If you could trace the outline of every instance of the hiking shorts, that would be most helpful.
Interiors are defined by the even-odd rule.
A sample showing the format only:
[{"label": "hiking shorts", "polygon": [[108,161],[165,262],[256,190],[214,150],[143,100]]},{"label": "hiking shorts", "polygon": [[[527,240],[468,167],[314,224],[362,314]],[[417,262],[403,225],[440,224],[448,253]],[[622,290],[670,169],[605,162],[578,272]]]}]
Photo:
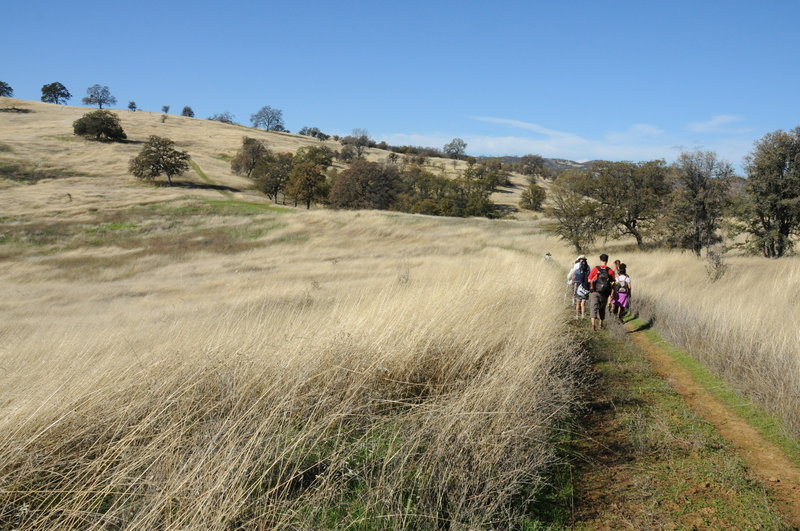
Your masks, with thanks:
[{"label": "hiking shorts", "polygon": [[605,319],[606,305],[608,297],[596,292],[589,293],[589,314],[590,318],[597,318],[603,320]]}]

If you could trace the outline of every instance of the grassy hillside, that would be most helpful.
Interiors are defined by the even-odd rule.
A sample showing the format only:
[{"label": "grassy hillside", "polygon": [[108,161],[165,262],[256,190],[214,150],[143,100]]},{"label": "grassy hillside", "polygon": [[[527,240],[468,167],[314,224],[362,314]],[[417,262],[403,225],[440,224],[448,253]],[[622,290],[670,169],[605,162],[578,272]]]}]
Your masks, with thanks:
[{"label": "grassy hillside", "polygon": [[0,405],[0,521],[22,528],[217,528],[242,526],[320,528],[335,526],[431,528],[441,525],[503,526],[529,518],[524,500],[534,499],[554,458],[555,428],[575,397],[577,352],[559,305],[563,302],[561,272],[539,258],[550,243],[524,223],[442,219],[372,212],[278,211],[253,203],[220,200],[186,199],[90,213],[66,223],[17,218],[3,225],[6,257],[0,276],[2,359]]},{"label": "grassy hillside", "polygon": [[[160,113],[140,111],[115,110],[128,137],[125,143],[100,143],[73,136],[72,122],[93,109],[3,98],[4,112],[0,112],[0,188],[4,190],[0,204],[1,215],[15,215],[42,211],[79,212],[98,204],[108,208],[183,197],[186,191],[156,188],[139,182],[128,173],[128,160],[137,154],[150,134],[174,139],[177,148],[188,152],[203,175],[194,169],[179,179],[179,188],[194,187],[194,193],[209,197],[218,195],[210,184],[229,190],[243,200],[266,201],[264,197],[251,189],[252,182],[230,172],[230,159],[241,146],[242,136],[258,138],[275,152],[295,151],[302,146],[319,145],[319,140],[299,135],[266,131],[202,119],[170,115],[162,124]],[[491,200],[515,210],[526,180],[521,175],[512,175],[515,186],[495,192]],[[431,158],[428,163],[429,170],[455,177],[465,166],[465,162]],[[368,160],[385,161],[389,152],[377,149],[368,149]],[[342,148],[337,141],[326,141],[326,145],[335,150]],[[37,183],[36,189],[19,189],[20,184]]]}]

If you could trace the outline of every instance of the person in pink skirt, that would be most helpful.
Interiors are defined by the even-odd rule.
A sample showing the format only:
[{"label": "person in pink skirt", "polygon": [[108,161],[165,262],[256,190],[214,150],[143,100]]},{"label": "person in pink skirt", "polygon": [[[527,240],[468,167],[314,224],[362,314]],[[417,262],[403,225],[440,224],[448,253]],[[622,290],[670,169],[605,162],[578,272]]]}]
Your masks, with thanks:
[{"label": "person in pink skirt", "polygon": [[626,271],[626,264],[622,263],[619,267],[618,273],[614,287],[613,300],[614,308],[613,310],[619,321],[623,323],[623,318],[629,307],[631,302],[631,280]]}]

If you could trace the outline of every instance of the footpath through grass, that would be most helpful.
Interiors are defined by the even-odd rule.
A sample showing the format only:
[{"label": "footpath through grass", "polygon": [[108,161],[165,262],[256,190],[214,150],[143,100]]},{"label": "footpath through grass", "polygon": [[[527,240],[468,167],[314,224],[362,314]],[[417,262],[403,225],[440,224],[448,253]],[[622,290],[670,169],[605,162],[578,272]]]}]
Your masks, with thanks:
[{"label": "footpath through grass", "polygon": [[751,400],[737,393],[731,386],[711,372],[705,365],[693,358],[686,352],[665,340],[643,320],[637,318],[629,321],[654,344],[658,346],[673,358],[678,364],[689,372],[695,381],[708,391],[718,400],[759,431],[762,437],[780,448],[795,465],[800,466],[800,442],[787,435],[781,425],[780,420],[766,412]]},{"label": "footpath through grass", "polygon": [[[551,510],[545,515],[540,511],[538,522],[528,522],[527,529],[619,529],[787,529],[785,522],[769,500],[764,487],[752,477],[735,451],[712,426],[690,411],[682,398],[654,371],[641,352],[625,338],[622,327],[612,325],[609,331],[585,335],[595,383],[588,392],[580,427],[565,444],[565,457],[570,465],[556,473],[550,498]],[[543,515],[552,518],[548,524],[543,521]]]}]

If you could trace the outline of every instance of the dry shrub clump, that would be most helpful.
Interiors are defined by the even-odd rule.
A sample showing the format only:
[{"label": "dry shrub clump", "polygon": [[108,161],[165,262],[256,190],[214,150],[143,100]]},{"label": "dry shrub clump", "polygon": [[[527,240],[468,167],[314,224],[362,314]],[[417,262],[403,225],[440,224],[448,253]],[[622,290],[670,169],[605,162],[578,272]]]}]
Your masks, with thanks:
[{"label": "dry shrub clump", "polygon": [[493,250],[473,255],[434,260],[383,283],[344,284],[334,291],[306,281],[260,287],[183,320],[142,318],[138,335],[109,318],[83,324],[84,329],[32,345],[6,329],[7,356],[10,372],[1,380],[0,523],[26,529],[124,528],[159,529],[375,527],[379,528],[506,527],[524,515],[526,504],[542,485],[545,468],[553,462],[553,427],[566,413],[574,397],[577,356],[561,312],[550,310],[562,300],[562,276],[554,270],[532,268],[518,252]]},{"label": "dry shrub clump", "polygon": [[796,348],[800,343],[800,319],[797,312],[797,294],[800,290],[800,270],[797,257],[787,258],[777,261],[744,257],[726,258],[722,274],[717,278],[710,276],[706,263],[684,254],[658,252],[637,254],[629,260],[629,270],[634,280],[634,300],[645,317],[655,316],[658,328],[670,339],[688,350],[740,390],[783,420],[787,430],[795,437],[800,436],[800,410],[797,406],[800,395],[800,357]]}]

